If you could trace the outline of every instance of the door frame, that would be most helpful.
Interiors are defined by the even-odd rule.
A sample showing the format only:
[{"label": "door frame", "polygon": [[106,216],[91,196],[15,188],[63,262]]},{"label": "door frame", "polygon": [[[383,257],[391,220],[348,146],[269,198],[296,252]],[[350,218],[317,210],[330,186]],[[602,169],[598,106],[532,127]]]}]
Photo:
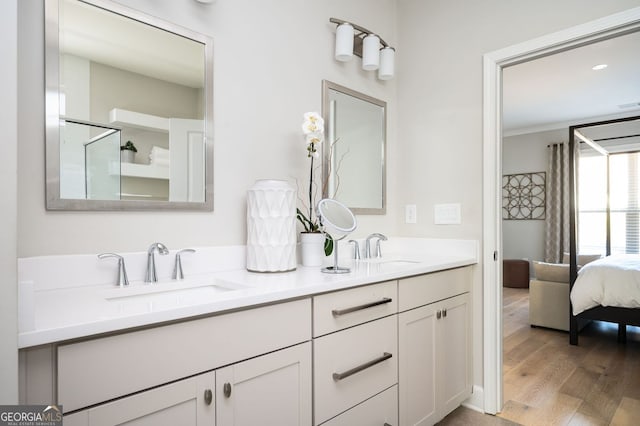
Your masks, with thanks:
[{"label": "door frame", "polygon": [[502,288],[501,284],[502,244],[501,203],[502,147],[502,68],[567,50],[640,30],[640,6],[589,22],[488,53],[483,56],[483,259],[483,298],[484,302],[483,317],[483,406],[485,413],[496,414],[502,410],[503,398],[502,369]]}]

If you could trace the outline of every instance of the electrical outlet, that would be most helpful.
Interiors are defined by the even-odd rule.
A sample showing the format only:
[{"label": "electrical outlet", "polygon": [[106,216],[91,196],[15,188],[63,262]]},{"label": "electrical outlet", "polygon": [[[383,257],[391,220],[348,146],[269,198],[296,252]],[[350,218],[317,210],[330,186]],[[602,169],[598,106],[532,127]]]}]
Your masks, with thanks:
[{"label": "electrical outlet", "polygon": [[418,223],[417,222],[417,206],[414,204],[410,204],[405,206],[405,223],[412,224]]}]

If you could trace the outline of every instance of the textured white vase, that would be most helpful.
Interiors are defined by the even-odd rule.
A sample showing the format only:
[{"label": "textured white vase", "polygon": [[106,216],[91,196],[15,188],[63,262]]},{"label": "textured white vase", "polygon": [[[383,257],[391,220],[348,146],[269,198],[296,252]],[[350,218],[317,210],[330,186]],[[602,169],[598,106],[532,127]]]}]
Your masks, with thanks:
[{"label": "textured white vase", "polygon": [[324,252],[324,247],[325,235],[321,233],[312,233],[304,232],[300,234],[301,252],[301,262],[303,266],[321,266],[325,255]]},{"label": "textured white vase", "polygon": [[296,200],[295,191],[285,180],[258,180],[247,192],[247,270],[257,272],[275,272],[290,271],[296,269],[296,211],[295,206]]}]

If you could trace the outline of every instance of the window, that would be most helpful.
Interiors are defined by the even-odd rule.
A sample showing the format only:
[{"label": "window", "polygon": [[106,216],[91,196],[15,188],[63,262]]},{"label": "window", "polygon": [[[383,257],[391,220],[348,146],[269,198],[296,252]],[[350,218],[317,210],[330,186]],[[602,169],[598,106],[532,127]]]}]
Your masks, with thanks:
[{"label": "window", "polygon": [[584,254],[597,253],[610,254],[639,253],[640,237],[640,212],[639,153],[618,153],[607,156],[581,151],[578,168],[578,252]]}]

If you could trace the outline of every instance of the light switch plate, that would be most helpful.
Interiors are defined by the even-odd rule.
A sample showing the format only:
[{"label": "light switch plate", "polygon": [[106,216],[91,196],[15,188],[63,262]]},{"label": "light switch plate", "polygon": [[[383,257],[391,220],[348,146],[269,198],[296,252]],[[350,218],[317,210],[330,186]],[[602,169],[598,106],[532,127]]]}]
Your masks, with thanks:
[{"label": "light switch plate", "polygon": [[439,204],[434,206],[434,223],[439,224],[452,225],[461,224],[461,205],[458,203],[454,203],[452,204]]},{"label": "light switch plate", "polygon": [[417,223],[417,206],[414,204],[409,204],[405,206],[405,223],[409,224],[413,224]]}]

